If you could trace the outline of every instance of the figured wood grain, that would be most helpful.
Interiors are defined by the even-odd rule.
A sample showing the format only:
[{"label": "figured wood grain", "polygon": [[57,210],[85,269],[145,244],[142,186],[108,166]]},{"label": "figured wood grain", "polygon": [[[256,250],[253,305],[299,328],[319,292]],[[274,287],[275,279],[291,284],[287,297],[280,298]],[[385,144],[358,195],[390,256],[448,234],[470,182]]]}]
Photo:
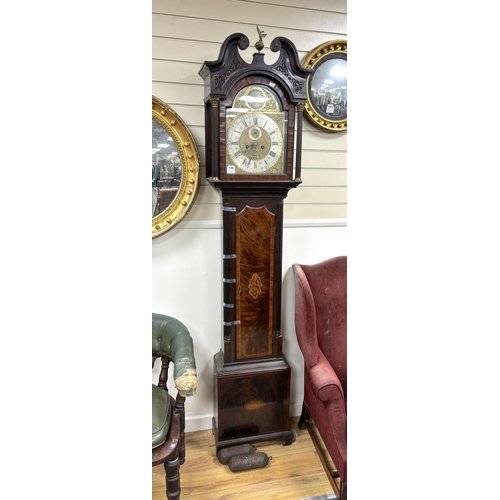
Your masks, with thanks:
[{"label": "figured wood grain", "polygon": [[236,251],[238,258],[236,269],[236,282],[238,289],[236,296],[236,314],[240,321],[236,329],[236,345],[237,359],[242,360],[272,355],[273,300],[274,296],[274,228],[275,216],[265,207],[256,208],[248,207],[236,217]]},{"label": "figured wood grain", "polygon": [[[297,418],[294,418],[294,429],[298,434],[296,442],[288,447],[275,442],[266,442],[255,444],[256,449],[265,453],[271,458],[268,467],[234,473],[230,471],[227,465],[220,464],[216,458],[214,438],[210,430],[200,431],[186,434],[186,461],[180,468],[181,499],[200,500],[261,500],[266,497],[275,500],[296,500],[331,493],[332,488],[324,471],[314,446],[306,429],[300,430],[296,427]],[[164,471],[162,466],[153,467],[152,478],[152,500],[166,500],[165,492]]]}]

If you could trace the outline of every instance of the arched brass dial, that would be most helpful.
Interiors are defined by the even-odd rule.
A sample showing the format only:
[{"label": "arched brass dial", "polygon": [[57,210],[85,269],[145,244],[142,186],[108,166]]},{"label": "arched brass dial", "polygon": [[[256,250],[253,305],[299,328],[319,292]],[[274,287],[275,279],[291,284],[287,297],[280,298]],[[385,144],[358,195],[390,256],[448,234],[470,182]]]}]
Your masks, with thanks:
[{"label": "arched brass dial", "polygon": [[285,115],[276,96],[272,90],[264,85],[254,84],[244,88],[236,95],[232,107],[227,109],[226,120],[226,174],[284,174],[285,156]]}]

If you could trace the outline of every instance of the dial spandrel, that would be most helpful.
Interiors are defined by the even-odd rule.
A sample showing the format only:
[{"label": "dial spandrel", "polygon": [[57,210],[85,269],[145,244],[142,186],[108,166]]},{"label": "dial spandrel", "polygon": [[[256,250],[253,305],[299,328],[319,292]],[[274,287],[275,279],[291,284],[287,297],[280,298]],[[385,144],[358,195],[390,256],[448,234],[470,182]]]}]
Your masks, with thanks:
[{"label": "dial spandrel", "polygon": [[279,101],[271,90],[261,85],[250,85],[239,92],[234,100],[232,108],[228,108],[226,116],[226,170],[228,174],[282,174],[284,170],[285,144],[284,140],[285,122],[285,114],[281,109]]}]

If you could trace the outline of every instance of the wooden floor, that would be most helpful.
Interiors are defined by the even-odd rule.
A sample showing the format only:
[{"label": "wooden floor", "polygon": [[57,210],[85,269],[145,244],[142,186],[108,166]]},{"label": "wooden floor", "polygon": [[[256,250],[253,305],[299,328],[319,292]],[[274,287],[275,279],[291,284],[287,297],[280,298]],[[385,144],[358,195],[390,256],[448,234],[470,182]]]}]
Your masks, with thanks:
[{"label": "wooden floor", "polygon": [[[186,434],[186,459],[180,470],[181,490],[181,499],[204,500],[262,500],[266,499],[281,500],[300,500],[305,498],[327,494],[331,494],[333,490],[325,473],[307,429],[299,430],[297,426],[298,417],[292,419],[293,429],[298,433],[296,441],[291,446],[284,446],[278,442],[266,442],[253,444],[257,452],[265,452],[271,459],[267,467],[235,473],[231,472],[227,466],[219,463],[216,456],[214,438],[211,430],[200,431]],[[152,479],[153,483],[152,500],[166,500],[165,487],[165,477],[163,465],[153,467]]]}]

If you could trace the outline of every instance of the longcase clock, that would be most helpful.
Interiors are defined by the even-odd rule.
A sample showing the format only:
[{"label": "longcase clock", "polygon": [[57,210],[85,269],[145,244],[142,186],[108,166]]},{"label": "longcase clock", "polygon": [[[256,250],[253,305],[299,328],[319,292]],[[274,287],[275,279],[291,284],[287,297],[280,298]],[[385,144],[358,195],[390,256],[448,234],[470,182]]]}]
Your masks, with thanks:
[{"label": "longcase clock", "polygon": [[257,28],[259,36],[252,62],[248,64],[239,53],[249,47],[249,39],[241,33],[230,35],[223,43],[217,61],[205,61],[199,72],[205,83],[206,176],[209,183],[222,193],[223,246],[222,348],[214,357],[214,407],[213,429],[217,450],[240,443],[282,439],[285,444],[291,444],[294,436],[289,424],[290,384],[291,371],[282,351],[281,313],[283,206],[288,191],[300,185],[303,111],[306,98],[306,79],[312,71],[301,66],[294,43],[283,37],[276,37],[270,45],[271,51],[280,53],[275,63],[266,65],[262,51],[264,33]]}]

